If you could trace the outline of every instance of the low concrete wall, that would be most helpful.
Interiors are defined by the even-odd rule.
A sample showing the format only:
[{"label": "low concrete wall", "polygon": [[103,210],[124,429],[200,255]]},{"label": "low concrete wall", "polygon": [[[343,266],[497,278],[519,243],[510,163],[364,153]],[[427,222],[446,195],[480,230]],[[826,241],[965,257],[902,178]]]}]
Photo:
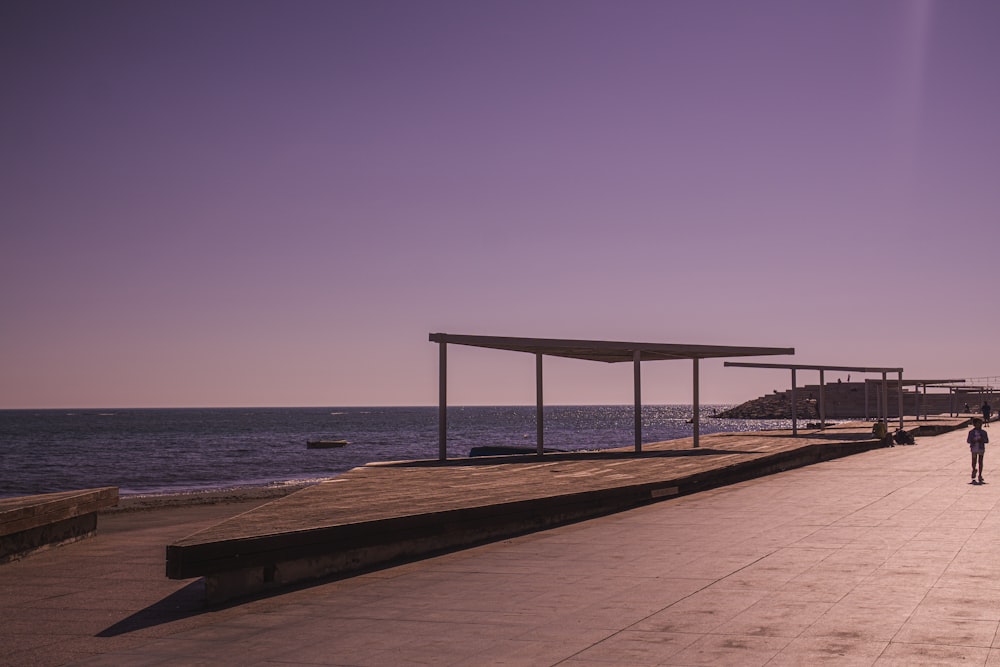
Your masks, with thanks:
[{"label": "low concrete wall", "polygon": [[45,548],[76,541],[94,535],[97,528],[97,512],[104,508],[114,506],[118,500],[118,487],[103,487],[102,488],[20,497],[0,500],[0,563],[13,561]]},{"label": "low concrete wall", "polygon": [[971,427],[971,418],[955,426],[939,423],[932,423],[922,424],[914,428],[906,429],[910,434],[916,436],[932,436],[937,435],[954,430]]}]

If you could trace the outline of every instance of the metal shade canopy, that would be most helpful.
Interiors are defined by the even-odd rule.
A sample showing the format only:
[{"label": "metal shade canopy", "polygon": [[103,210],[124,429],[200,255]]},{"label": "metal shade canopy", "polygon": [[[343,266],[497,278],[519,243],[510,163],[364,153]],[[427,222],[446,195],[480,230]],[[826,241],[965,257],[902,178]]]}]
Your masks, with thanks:
[{"label": "metal shade canopy", "polygon": [[641,451],[641,396],[640,363],[644,361],[690,359],[693,363],[693,433],[694,447],[699,447],[699,379],[698,360],[705,358],[738,357],[794,354],[794,348],[752,347],[654,343],[486,336],[439,333],[431,333],[428,340],[439,344],[440,356],[439,379],[439,459],[447,459],[446,440],[447,426],[447,344],[453,344],[534,354],[536,358],[537,454],[543,454],[542,359],[544,355],[610,363],[631,362],[634,366],[635,426],[635,451]]},{"label": "metal shade canopy", "polygon": [[[952,397],[949,414],[957,414],[957,404],[955,398],[955,394],[952,390],[952,385],[965,382],[965,379],[909,379],[903,380],[895,379],[885,379],[885,387],[898,387],[900,406],[903,402],[901,388],[910,386],[914,387],[914,412],[916,420],[921,420],[921,389],[923,394],[925,405],[928,386],[936,388],[947,388]],[[879,380],[866,379],[866,398],[868,390],[868,383],[879,383]],[[926,411],[923,415],[925,420],[930,419]]]},{"label": "metal shade canopy", "polygon": [[966,385],[964,386],[949,386],[948,388],[951,393],[953,398],[953,402],[951,414],[956,416],[959,414],[957,401],[960,394],[965,398],[975,395],[985,400],[993,397],[997,390],[997,387],[986,385]]},{"label": "metal shade canopy", "polygon": [[[820,429],[825,428],[826,424],[825,399],[825,382],[824,375],[827,371],[874,373],[881,373],[882,399],[881,407],[884,414],[880,416],[880,420],[887,423],[888,419],[887,396],[887,373],[898,373],[898,383],[905,383],[902,377],[903,367],[879,367],[845,366],[806,364],[786,364],[731,362],[724,362],[724,366],[729,367],[784,369],[791,371],[791,406],[792,428],[793,436],[798,434],[796,406],[796,371],[801,370],[810,370],[819,371],[820,377],[820,397],[819,401]],[[903,429],[903,407],[901,391],[898,396],[899,404],[899,427]],[[867,412],[867,392],[864,406]]]},{"label": "metal shade canopy", "polygon": [[483,336],[433,333],[428,337],[431,342],[457,344],[478,347],[612,363],[634,361],[634,352],[639,352],[642,360],[668,360],[787,354],[794,354],[794,348],[748,347],[605,341]]}]

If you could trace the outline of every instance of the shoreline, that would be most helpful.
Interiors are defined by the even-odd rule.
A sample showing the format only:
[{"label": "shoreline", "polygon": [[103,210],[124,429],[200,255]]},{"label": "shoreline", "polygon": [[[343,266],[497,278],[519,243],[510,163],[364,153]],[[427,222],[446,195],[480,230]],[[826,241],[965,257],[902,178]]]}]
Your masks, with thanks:
[{"label": "shoreline", "polygon": [[260,500],[270,500],[286,496],[303,488],[319,483],[318,481],[290,484],[234,487],[230,488],[183,492],[170,492],[147,494],[121,495],[116,506],[100,511],[101,515],[153,510],[196,505],[207,505],[230,504]]}]

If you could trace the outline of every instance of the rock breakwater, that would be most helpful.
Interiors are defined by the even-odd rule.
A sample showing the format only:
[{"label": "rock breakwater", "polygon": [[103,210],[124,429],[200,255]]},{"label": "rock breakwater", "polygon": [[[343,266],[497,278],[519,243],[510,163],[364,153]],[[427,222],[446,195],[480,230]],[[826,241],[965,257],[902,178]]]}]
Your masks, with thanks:
[{"label": "rock breakwater", "polygon": [[[823,389],[826,419],[856,419],[876,416],[880,411],[880,383],[870,383],[867,389],[864,382],[839,382],[827,384]],[[751,400],[719,413],[717,417],[735,419],[790,419],[792,415],[791,390],[787,389],[783,391],[775,390],[770,394]],[[951,395],[942,393],[921,395],[903,389],[903,414],[941,414],[957,410]],[[816,384],[796,388],[796,417],[801,420],[819,419],[821,387]],[[890,386],[888,393],[888,413],[890,417],[898,417],[899,407],[899,397],[895,388]]]}]

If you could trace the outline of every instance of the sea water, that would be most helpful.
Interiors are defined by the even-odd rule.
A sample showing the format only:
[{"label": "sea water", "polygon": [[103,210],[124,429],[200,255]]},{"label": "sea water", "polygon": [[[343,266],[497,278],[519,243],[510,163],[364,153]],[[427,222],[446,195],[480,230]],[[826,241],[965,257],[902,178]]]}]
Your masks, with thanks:
[{"label": "sea water", "polygon": [[[118,486],[122,495],[169,493],[320,481],[369,462],[438,458],[438,407],[335,408],[115,409],[95,410],[0,410],[0,498],[104,486]],[[544,446],[566,450],[591,450],[634,445],[634,408],[630,406],[547,406],[544,410]],[[535,406],[448,407],[448,457],[467,456],[472,446],[491,445],[535,446],[536,421]],[[647,443],[691,436],[691,405],[643,406],[642,440]],[[791,427],[788,420],[721,420],[708,415],[729,406],[702,405],[701,434]],[[307,449],[309,439],[345,439],[349,445],[331,449]]]}]

